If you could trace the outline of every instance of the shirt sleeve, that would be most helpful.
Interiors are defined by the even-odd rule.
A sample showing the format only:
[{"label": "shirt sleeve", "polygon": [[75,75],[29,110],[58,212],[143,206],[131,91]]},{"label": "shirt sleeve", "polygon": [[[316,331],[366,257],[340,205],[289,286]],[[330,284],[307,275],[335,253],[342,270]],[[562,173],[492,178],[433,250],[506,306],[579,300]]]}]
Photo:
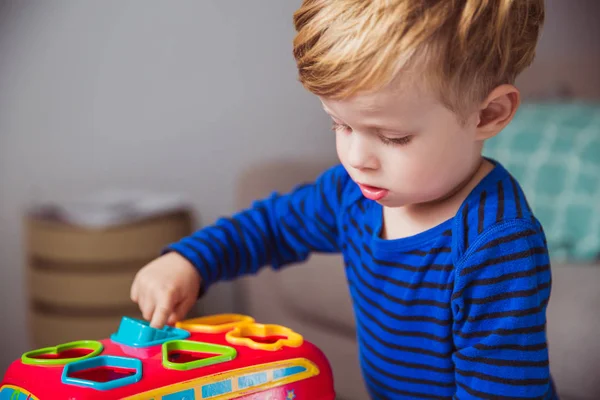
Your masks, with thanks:
[{"label": "shirt sleeve", "polygon": [[214,225],[206,227],[179,241],[168,246],[164,252],[176,251],[190,261],[197,269],[202,277],[202,292],[213,283],[223,280],[231,280],[243,275],[256,273],[263,266],[270,265],[276,269],[289,264],[303,261],[313,252],[333,253],[341,251],[338,236],[338,217],[341,206],[342,192],[349,178],[342,166],[338,165],[326,171],[311,183],[298,186],[287,194],[274,193],[267,198],[255,202],[251,207],[228,218],[221,218]]},{"label": "shirt sleeve", "polygon": [[542,229],[534,222],[514,220],[494,226],[482,233],[457,264],[452,306],[455,321],[453,334],[456,350],[453,355],[457,387],[456,398],[463,400],[468,399],[509,398],[545,399],[552,391],[546,333],[546,311],[551,289],[551,273],[545,238]]}]

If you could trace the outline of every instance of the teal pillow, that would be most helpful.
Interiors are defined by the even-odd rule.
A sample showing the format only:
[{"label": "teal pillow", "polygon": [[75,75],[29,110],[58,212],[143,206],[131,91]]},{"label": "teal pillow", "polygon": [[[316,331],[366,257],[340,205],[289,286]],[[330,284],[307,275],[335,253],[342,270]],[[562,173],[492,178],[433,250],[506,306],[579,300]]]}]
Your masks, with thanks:
[{"label": "teal pillow", "polygon": [[552,259],[575,261],[589,261],[599,259],[600,253],[600,104],[590,103],[524,103],[520,108],[511,124],[497,136],[485,143],[484,154],[501,162],[520,183],[534,212],[542,224],[546,233]]}]

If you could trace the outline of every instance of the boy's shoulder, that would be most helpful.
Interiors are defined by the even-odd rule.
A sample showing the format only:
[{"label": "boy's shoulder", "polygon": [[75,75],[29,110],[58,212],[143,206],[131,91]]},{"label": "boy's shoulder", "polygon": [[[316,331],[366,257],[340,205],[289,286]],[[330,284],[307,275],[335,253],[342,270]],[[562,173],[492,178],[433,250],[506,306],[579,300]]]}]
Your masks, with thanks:
[{"label": "boy's shoulder", "polygon": [[499,241],[531,236],[539,236],[545,243],[543,229],[529,205],[525,194],[519,182],[497,161],[491,160],[494,164],[494,168],[471,192],[465,200],[456,216],[453,228],[453,247],[456,260],[462,259],[464,255]]}]

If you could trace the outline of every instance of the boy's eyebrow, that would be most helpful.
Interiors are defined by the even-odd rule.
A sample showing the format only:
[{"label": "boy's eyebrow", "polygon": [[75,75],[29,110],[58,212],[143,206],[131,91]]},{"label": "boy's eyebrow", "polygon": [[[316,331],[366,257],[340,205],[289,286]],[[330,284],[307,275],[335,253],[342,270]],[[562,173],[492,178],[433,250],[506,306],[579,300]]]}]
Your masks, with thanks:
[{"label": "boy's eyebrow", "polygon": [[332,115],[332,113],[327,107],[323,105],[322,107],[325,112],[326,113],[330,115]]},{"label": "boy's eyebrow", "polygon": [[[379,131],[399,132],[403,132],[403,130],[399,130],[396,128],[394,128],[380,124],[369,124],[368,128]],[[323,109],[325,113],[327,113],[330,117],[342,120],[342,119],[334,115],[334,113],[330,110],[324,105],[323,104]]]},{"label": "boy's eyebrow", "polygon": [[330,116],[330,117],[340,119],[340,120],[342,119],[334,115],[334,113],[330,110],[324,106],[323,107],[324,112]]}]

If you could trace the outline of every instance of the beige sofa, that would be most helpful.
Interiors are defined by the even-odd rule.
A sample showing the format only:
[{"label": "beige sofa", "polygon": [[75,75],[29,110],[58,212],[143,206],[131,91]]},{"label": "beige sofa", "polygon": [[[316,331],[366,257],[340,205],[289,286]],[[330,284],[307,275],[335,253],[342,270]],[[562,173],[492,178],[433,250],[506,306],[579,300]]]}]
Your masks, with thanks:
[{"label": "beige sofa", "polygon": [[[253,315],[261,321],[283,324],[293,328],[322,348],[327,355],[333,367],[338,398],[342,400],[368,399],[362,380],[358,362],[353,313],[340,256],[314,255],[304,264],[290,267],[280,272],[264,269],[258,276],[240,279],[235,283],[238,295],[239,311]],[[551,367],[561,399],[572,400],[599,400],[600,394],[600,265],[563,265],[553,264],[553,291],[549,306],[548,329]],[[246,207],[254,200],[265,196],[274,190],[287,191],[297,183],[313,179],[324,169],[335,162],[282,160],[263,163],[249,169],[240,177],[237,189],[237,207]]]}]

